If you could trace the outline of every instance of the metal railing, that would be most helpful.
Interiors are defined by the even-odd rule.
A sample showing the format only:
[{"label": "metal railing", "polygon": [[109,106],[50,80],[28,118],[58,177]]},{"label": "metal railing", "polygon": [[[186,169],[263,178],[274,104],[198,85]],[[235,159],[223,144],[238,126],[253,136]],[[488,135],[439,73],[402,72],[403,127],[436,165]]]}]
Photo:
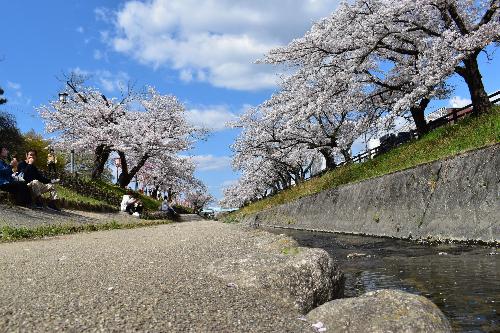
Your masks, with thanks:
[{"label": "metal railing", "polygon": [[[359,153],[351,158],[350,160],[341,162],[335,166],[338,167],[351,163],[361,163],[401,145],[419,137],[418,132],[414,129],[390,135],[388,140],[378,146]],[[428,122],[429,131],[433,130],[451,123],[455,123],[460,119],[472,113],[473,109],[473,103],[459,108],[447,108],[452,111],[438,118]],[[500,90],[487,96],[493,104],[494,104],[500,101]],[[308,179],[314,178],[322,175],[329,170],[325,169],[307,178]]]},{"label": "metal railing", "polygon": [[[390,150],[396,147],[419,137],[418,132],[414,129],[406,132],[400,132],[392,136],[392,138],[383,144],[382,143],[376,147],[355,155],[351,160],[342,162],[336,165],[341,166],[350,163],[359,163],[372,158],[377,155]],[[459,108],[448,108],[452,111],[436,119],[429,121],[427,125],[430,131],[446,125],[450,123],[455,123],[460,119],[472,113],[473,109],[473,104],[469,104]],[[491,102],[494,104],[500,101],[500,97],[496,97],[500,94],[500,90],[488,96]]]}]

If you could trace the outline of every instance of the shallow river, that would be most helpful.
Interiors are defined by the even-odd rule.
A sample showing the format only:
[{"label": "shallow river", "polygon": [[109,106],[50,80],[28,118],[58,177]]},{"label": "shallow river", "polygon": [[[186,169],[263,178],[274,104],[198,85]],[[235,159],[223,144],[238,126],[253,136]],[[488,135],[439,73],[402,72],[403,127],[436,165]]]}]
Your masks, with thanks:
[{"label": "shallow river", "polygon": [[500,321],[498,312],[500,308],[500,283],[499,279],[500,253],[498,249],[488,247],[451,244],[431,245],[424,245],[408,241],[390,239],[317,232],[298,231],[281,229],[266,229],[272,232],[289,235],[298,241],[301,246],[322,248],[332,254],[345,274],[346,278],[345,297],[357,296],[368,291],[384,288],[401,290],[425,296],[434,302],[450,320],[456,332],[500,332]]}]

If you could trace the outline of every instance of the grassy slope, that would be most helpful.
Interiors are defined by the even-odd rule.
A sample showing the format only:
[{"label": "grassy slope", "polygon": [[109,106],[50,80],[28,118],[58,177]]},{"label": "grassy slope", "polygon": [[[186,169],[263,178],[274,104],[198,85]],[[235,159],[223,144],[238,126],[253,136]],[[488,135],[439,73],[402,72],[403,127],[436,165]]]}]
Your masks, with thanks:
[{"label": "grassy slope", "polygon": [[81,202],[93,205],[99,206],[101,205],[113,207],[104,201],[98,200],[81,194],[69,188],[66,188],[60,185],[56,185],[57,191],[60,198],[65,200],[68,201],[77,202]]},{"label": "grassy slope", "polygon": [[258,201],[247,206],[234,213],[232,217],[243,216],[250,214],[309,195],[345,184],[359,181],[395,172],[440,159],[455,155],[459,153],[494,144],[500,142],[500,107],[496,106],[490,113],[477,117],[468,117],[457,124],[439,128],[435,130],[416,141],[412,141],[364,163],[348,165],[328,172],[320,177],[314,178],[299,185],[281,192],[274,196]]},{"label": "grassy slope", "polygon": [[[118,186],[102,181],[93,181],[92,183],[97,186],[118,196],[121,197],[127,193],[127,190]],[[144,207],[148,210],[158,210],[159,206],[161,203],[158,201],[151,198],[151,197],[140,194],[139,195],[139,196],[144,205]]]},{"label": "grassy slope", "polygon": [[[113,207],[117,209],[120,208],[115,204],[104,199],[101,199],[95,196],[89,196],[78,192],[70,188],[61,185],[57,185],[58,193],[60,198],[72,202],[81,202],[99,206],[106,206]],[[93,181],[89,179],[82,178],[81,180],[88,184],[89,187],[98,188],[110,194],[120,202],[123,195],[126,194],[127,190],[115,185],[102,181]],[[161,203],[145,195],[139,194],[139,196],[147,210],[157,211]]]}]

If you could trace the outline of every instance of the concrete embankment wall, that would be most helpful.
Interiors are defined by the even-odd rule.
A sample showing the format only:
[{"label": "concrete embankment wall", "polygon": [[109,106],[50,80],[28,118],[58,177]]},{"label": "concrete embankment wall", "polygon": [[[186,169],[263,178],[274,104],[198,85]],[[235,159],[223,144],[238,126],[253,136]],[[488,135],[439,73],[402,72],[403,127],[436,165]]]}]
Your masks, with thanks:
[{"label": "concrete embankment wall", "polygon": [[331,189],[245,217],[244,222],[255,225],[285,227],[299,229],[362,234],[403,238],[443,240],[475,240],[487,242],[500,242],[500,143],[496,145],[387,175]]}]

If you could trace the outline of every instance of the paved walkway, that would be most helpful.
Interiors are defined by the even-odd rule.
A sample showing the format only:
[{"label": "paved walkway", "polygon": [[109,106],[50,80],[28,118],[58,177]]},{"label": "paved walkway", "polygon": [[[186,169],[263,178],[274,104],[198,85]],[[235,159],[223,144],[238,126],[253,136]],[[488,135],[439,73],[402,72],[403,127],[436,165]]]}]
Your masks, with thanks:
[{"label": "paved walkway", "polygon": [[[311,330],[311,325],[299,319],[300,315],[288,298],[278,292],[256,288],[252,283],[241,284],[238,274],[248,274],[239,265],[246,265],[254,270],[273,270],[276,262],[290,260],[290,256],[284,255],[274,244],[286,241],[280,236],[211,221],[187,221],[180,223],[128,230],[118,230],[67,235],[41,240],[0,244],[0,331],[104,331],[221,332],[306,332]],[[254,281],[251,277],[246,276],[246,281]],[[269,257],[274,258],[271,266]]]}]

